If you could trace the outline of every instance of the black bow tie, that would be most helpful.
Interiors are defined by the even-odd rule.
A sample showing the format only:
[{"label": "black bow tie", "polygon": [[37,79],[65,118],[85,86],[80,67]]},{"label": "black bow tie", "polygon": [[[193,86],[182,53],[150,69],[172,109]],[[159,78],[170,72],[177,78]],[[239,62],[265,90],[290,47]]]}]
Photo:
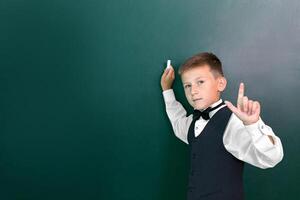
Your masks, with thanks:
[{"label": "black bow tie", "polygon": [[209,107],[203,111],[198,110],[194,110],[193,115],[193,120],[197,119],[195,120],[197,120],[201,117],[206,120],[210,119],[209,112],[216,109],[221,106],[226,104],[222,101],[222,102],[213,108]]}]

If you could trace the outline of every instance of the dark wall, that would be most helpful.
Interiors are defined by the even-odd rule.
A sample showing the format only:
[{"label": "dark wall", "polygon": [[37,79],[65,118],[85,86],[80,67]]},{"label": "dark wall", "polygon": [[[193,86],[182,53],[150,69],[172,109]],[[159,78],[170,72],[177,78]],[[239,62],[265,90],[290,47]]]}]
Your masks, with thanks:
[{"label": "dark wall", "polygon": [[[128,199],[133,200],[185,199],[188,167],[187,146],[175,138],[166,114],[160,86],[160,77],[167,59],[171,59],[176,70],[186,58],[200,51],[211,51],[218,55],[223,63],[228,86],[222,98],[236,102],[239,81],[246,84],[246,96],[259,100],[262,106],[262,118],[282,140],[285,156],[282,162],[273,169],[263,170],[247,165],[244,176],[247,199],[297,199],[300,176],[299,122],[300,50],[300,2],[278,0],[226,1],[169,1],[163,0],[141,1],[98,1],[88,0],[76,1],[62,0],[42,1],[0,0],[0,190],[0,200],[24,199],[28,200],[51,199]],[[177,98],[191,111],[185,99],[179,76],[173,85]]]}]

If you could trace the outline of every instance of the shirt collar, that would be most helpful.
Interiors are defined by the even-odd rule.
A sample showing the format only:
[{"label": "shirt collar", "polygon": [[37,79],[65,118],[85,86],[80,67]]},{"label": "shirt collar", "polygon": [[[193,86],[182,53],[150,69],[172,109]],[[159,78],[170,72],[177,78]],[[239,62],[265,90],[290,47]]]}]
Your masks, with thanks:
[{"label": "shirt collar", "polygon": [[[219,100],[207,107],[209,107],[213,108],[222,102],[222,99],[219,99]],[[202,111],[206,109],[204,109],[199,110]],[[217,108],[217,110],[218,110],[218,109]]]},{"label": "shirt collar", "polygon": [[[217,111],[218,113],[218,110],[226,106],[227,105],[223,105],[214,110],[210,112],[209,113],[210,119]],[[219,100],[209,106],[209,107],[213,108],[219,104],[224,100],[220,99]],[[202,111],[206,109],[201,109],[203,110],[199,110]]]},{"label": "shirt collar", "polygon": [[213,108],[222,102],[222,99],[220,99],[216,102],[214,103],[209,107]]},{"label": "shirt collar", "polygon": [[[223,105],[214,110],[209,113],[210,118],[211,117],[217,112],[219,111],[217,110],[219,110],[225,106],[227,105]],[[221,99],[211,105],[212,109],[213,108],[219,104],[224,100]]]}]

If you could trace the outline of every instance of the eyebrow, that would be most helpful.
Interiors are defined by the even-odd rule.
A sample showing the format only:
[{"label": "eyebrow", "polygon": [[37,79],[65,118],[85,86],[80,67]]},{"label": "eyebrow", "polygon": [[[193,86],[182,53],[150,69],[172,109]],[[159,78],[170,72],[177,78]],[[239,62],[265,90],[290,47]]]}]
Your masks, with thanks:
[{"label": "eyebrow", "polygon": [[[205,77],[200,76],[195,79],[196,80],[204,78],[207,78]],[[185,82],[182,84],[186,84],[191,82]]]}]

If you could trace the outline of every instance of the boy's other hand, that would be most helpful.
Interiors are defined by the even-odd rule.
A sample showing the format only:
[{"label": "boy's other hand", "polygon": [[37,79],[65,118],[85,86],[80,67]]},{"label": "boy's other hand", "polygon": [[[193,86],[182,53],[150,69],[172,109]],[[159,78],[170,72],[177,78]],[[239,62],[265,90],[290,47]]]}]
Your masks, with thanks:
[{"label": "boy's other hand", "polygon": [[170,67],[165,69],[163,75],[162,73],[161,82],[161,86],[163,91],[167,90],[172,88],[172,85],[175,78],[175,75],[173,67],[170,64]]},{"label": "boy's other hand", "polygon": [[254,123],[258,121],[259,120],[260,112],[260,103],[257,101],[250,100],[247,96],[244,96],[244,84],[242,83],[240,83],[237,102],[237,107],[234,106],[231,102],[227,101],[225,101],[225,103],[232,112],[236,114],[237,117],[243,121],[244,125],[249,125]]}]

